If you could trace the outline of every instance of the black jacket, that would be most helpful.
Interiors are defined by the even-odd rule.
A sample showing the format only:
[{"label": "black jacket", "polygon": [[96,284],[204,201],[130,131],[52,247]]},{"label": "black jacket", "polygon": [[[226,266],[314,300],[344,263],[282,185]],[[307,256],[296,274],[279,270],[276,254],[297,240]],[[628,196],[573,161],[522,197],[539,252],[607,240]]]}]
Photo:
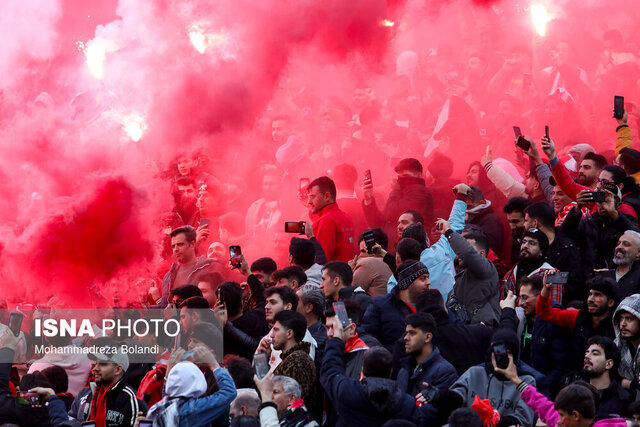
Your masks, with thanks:
[{"label": "black jacket", "polygon": [[502,223],[498,215],[494,211],[493,205],[491,205],[474,212],[468,212],[468,223],[476,225],[481,228],[483,232],[489,241],[491,249],[502,258],[505,258],[503,251],[504,247],[504,231]]},{"label": "black jacket", "polygon": [[608,268],[608,264],[613,257],[619,237],[627,230],[638,231],[638,227],[624,214],[619,214],[615,221],[607,217],[601,217],[597,212],[586,218],[582,218],[582,212],[574,207],[566,216],[561,228],[563,232],[575,242],[580,249],[586,279],[592,277],[593,269]]},{"label": "black jacket", "polygon": [[620,278],[618,285],[615,289],[616,297],[616,301],[618,304],[625,298],[633,294],[640,293],[640,261],[634,261],[630,270],[630,271]]},{"label": "black jacket", "polygon": [[[460,376],[463,373],[471,367],[484,362],[486,350],[489,347],[494,329],[490,327],[480,324],[476,324],[470,325],[451,322],[447,313],[443,307],[439,305],[432,305],[425,308],[425,311],[433,315],[437,325],[437,330],[434,336],[433,342],[438,348],[443,357],[453,365]],[[464,343],[464,351],[461,351],[461,343]]]},{"label": "black jacket", "polygon": [[402,392],[393,380],[386,378],[370,377],[359,381],[345,375],[344,350],[344,344],[340,339],[332,338],[327,343],[320,376],[321,383],[330,400],[334,402],[339,415],[337,427],[365,426],[369,427],[382,426],[387,420],[394,419],[409,420],[420,426],[422,416],[416,405],[414,397]]},{"label": "black jacket", "polygon": [[403,336],[406,328],[405,317],[412,312],[408,305],[398,297],[398,287],[396,286],[386,295],[375,297],[365,313],[360,326],[365,333],[370,334],[379,340],[381,344],[391,352],[397,339]]},{"label": "black jacket", "polygon": [[585,286],[584,272],[580,252],[571,238],[567,237],[558,227],[554,240],[549,246],[546,254],[547,262],[560,271],[569,273],[568,281],[565,288],[563,299],[565,304],[570,301],[584,301],[587,296],[587,290]]},{"label": "black jacket", "polygon": [[572,370],[580,371],[583,367],[584,356],[589,338],[595,335],[605,336],[613,340],[615,339],[615,334],[613,326],[612,317],[615,311],[611,309],[607,318],[602,320],[598,325],[594,327],[592,317],[588,312],[586,308],[582,308],[579,312],[575,322],[574,328],[571,334],[570,339],[569,368]]},{"label": "black jacket", "polygon": [[[136,398],[136,390],[127,385],[126,378],[123,378],[106,392],[107,405],[106,422],[107,427],[133,426],[139,410],[146,413],[148,409],[147,403]],[[92,407],[97,404],[97,393],[93,392],[92,387],[87,387],[79,392],[77,398],[78,406],[75,401],[69,413],[79,421],[89,421],[91,416]]]}]

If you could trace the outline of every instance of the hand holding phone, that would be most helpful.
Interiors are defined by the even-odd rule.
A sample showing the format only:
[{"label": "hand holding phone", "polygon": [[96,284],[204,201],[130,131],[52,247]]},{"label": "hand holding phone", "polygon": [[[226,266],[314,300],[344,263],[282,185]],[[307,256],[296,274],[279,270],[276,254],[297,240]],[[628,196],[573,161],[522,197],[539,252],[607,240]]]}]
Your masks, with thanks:
[{"label": "hand holding phone", "polygon": [[613,117],[617,119],[621,119],[624,118],[624,97],[620,96],[614,96],[614,110]]},{"label": "hand holding phone", "polygon": [[363,239],[365,243],[367,249],[367,253],[369,254],[373,254],[374,252],[373,247],[376,243],[373,231],[369,230],[363,233]]},{"label": "hand holding phone", "polygon": [[492,350],[495,357],[497,367],[502,369],[506,369],[509,364],[509,360],[507,350],[505,344],[497,344],[493,346]]},{"label": "hand holding phone", "polygon": [[549,273],[546,278],[546,283],[551,284],[566,284],[568,281],[568,272],[557,272],[553,273]]},{"label": "hand holding phone", "polygon": [[290,233],[305,234],[305,224],[302,220],[298,222],[285,222],[285,233]]},{"label": "hand holding phone", "polygon": [[23,319],[23,314],[15,312],[14,312],[10,314],[9,323],[9,329],[13,332],[14,336],[18,337],[20,333]]},{"label": "hand holding phone", "polygon": [[337,317],[341,324],[344,329],[348,326],[349,326],[350,322],[346,308],[344,304],[344,302],[335,302],[332,304]]},{"label": "hand holding phone", "polygon": [[233,246],[229,246],[230,260],[230,261],[232,268],[240,268],[242,265],[242,256],[241,247],[237,245],[231,245]]},{"label": "hand holding phone", "polygon": [[265,377],[269,371],[270,368],[268,363],[266,353],[258,353],[254,355],[254,367],[256,375],[260,380]]}]

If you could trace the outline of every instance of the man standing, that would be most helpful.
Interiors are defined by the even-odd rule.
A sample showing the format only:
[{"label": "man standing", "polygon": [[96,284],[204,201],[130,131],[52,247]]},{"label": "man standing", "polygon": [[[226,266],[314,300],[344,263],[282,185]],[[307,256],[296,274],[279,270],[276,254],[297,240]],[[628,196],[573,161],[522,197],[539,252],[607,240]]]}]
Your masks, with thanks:
[{"label": "man standing", "polygon": [[354,300],[360,307],[362,314],[366,311],[372,300],[371,296],[363,290],[352,285],[353,277],[353,272],[350,266],[346,262],[338,261],[334,261],[325,265],[322,274],[321,288],[325,295],[328,305],[334,302],[350,299]]},{"label": "man standing", "polygon": [[[522,240],[519,260],[517,264],[506,274],[501,291],[501,299],[506,298],[508,291],[517,294],[516,283],[523,277],[530,277],[536,275],[541,274],[546,270],[553,270],[554,267],[545,262],[545,254],[549,245],[548,237],[540,230],[536,228],[531,228],[526,231]],[[562,303],[562,295],[563,285],[555,289],[552,299],[558,303]]]},{"label": "man standing", "polygon": [[196,257],[196,230],[190,226],[182,226],[170,232],[171,244],[176,262],[171,267],[164,277],[162,283],[161,296],[156,303],[162,308],[167,305],[170,291],[176,288],[189,284],[195,284],[197,275],[205,271],[211,265],[212,260],[203,256]]},{"label": "man standing", "polygon": [[298,289],[297,294],[299,299],[297,311],[303,315],[307,323],[307,329],[316,341],[319,349],[322,350],[327,340],[327,331],[325,326],[322,321],[325,310],[325,300],[323,292],[319,289],[308,288]]},{"label": "man standing", "polygon": [[322,266],[315,262],[316,257],[314,244],[311,240],[293,237],[291,240],[289,247],[289,263],[293,266],[298,266],[302,268],[307,278],[306,283],[318,286],[321,284]]},{"label": "man standing", "polygon": [[616,289],[616,299],[620,301],[630,295],[640,293],[640,235],[637,231],[627,230],[620,237],[616,246],[613,261],[616,266],[615,274],[617,284]]},{"label": "man standing", "polygon": [[406,327],[405,318],[408,314],[416,312],[415,304],[419,295],[430,286],[429,272],[426,266],[418,261],[406,261],[398,267],[398,274],[399,278],[398,285],[388,294],[374,298],[364,315],[361,326],[362,330],[378,339],[383,346],[391,352],[396,341],[404,335]]},{"label": "man standing", "polygon": [[531,202],[527,199],[523,197],[511,197],[503,209],[506,214],[508,224],[511,230],[512,242],[510,256],[511,265],[517,263],[519,259],[520,249],[520,240],[523,236],[526,229],[524,224],[525,216],[524,212],[525,208],[529,206]]},{"label": "man standing", "polygon": [[340,260],[347,262],[355,256],[355,245],[352,220],[339,208],[336,202],[336,188],[334,182],[325,175],[312,181],[308,187],[308,203],[312,213],[311,218],[315,219],[312,226],[316,238],[320,243],[328,261]]},{"label": "man standing", "polygon": [[638,376],[640,373],[640,362],[639,364],[640,353],[638,349],[640,346],[640,295],[636,294],[628,297],[623,300],[615,311],[613,318],[613,322],[616,333],[615,343],[621,354],[621,360],[618,372],[622,378],[622,386],[626,389],[634,391],[638,391]]},{"label": "man standing", "polygon": [[276,167],[272,165],[267,165],[263,168],[262,189],[263,197],[255,201],[249,206],[245,219],[245,230],[250,237],[257,238],[273,237],[280,229],[282,221],[282,210],[278,197],[278,191],[282,182],[282,178],[280,173]]},{"label": "man standing", "polygon": [[306,408],[302,395],[301,387],[295,379],[285,376],[274,376],[270,372],[262,379],[254,378],[263,402],[259,407],[259,425],[266,426],[297,427],[319,427],[318,423],[312,419]]}]

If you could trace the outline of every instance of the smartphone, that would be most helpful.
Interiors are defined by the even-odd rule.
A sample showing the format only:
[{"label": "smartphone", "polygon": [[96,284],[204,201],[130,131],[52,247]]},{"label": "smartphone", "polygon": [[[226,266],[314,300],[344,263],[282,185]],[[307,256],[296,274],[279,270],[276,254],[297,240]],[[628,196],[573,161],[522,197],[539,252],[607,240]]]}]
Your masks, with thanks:
[{"label": "smartphone", "polygon": [[209,226],[210,222],[210,219],[206,218],[201,218],[199,222],[199,226]]},{"label": "smartphone", "polygon": [[267,358],[265,353],[258,353],[254,355],[254,367],[256,375],[260,380],[268,373],[270,368],[268,362]]},{"label": "smartphone", "polygon": [[617,119],[620,119],[624,117],[624,97],[620,96],[614,96],[614,113],[613,117]]},{"label": "smartphone", "polygon": [[285,222],[285,230],[283,230],[287,233],[291,233],[304,234],[305,232],[305,228],[304,223],[305,222],[302,221],[298,222]]},{"label": "smartphone", "polygon": [[18,397],[17,402],[18,403],[22,405],[27,405],[31,406],[42,405],[42,401],[40,397],[37,393],[21,392],[20,392]]},{"label": "smartphone", "polygon": [[153,427],[153,421],[144,420],[140,420],[139,423],[139,427]]},{"label": "smartphone", "polygon": [[591,193],[591,201],[593,202],[597,202],[601,203],[605,201],[605,192],[603,191],[594,191],[592,192]]},{"label": "smartphone", "polygon": [[23,314],[15,312],[14,312],[10,314],[9,323],[8,325],[10,329],[16,337],[19,336],[23,319]]},{"label": "smartphone", "polygon": [[[94,427],[96,426],[96,422],[94,421],[86,421],[81,423],[81,426],[85,426]],[[141,423],[140,425],[142,425]]]},{"label": "smartphone", "polygon": [[552,275],[548,275],[546,278],[546,283],[555,284],[566,284],[568,281],[568,272],[556,272],[556,273]]},{"label": "smartphone", "polygon": [[430,403],[435,399],[438,389],[430,384],[429,386],[423,387],[422,386],[421,393],[426,400]]},{"label": "smartphone", "polygon": [[545,125],[545,136],[548,140],[549,138],[549,126],[547,125]]},{"label": "smartphone", "polygon": [[232,267],[239,268],[241,267],[242,263],[242,256],[241,247],[236,245],[231,245],[233,246],[229,246],[230,260]]},{"label": "smartphone", "polygon": [[517,126],[513,126],[513,129],[515,136],[516,139],[520,138],[522,135],[521,129]]},{"label": "smartphone", "polygon": [[516,142],[516,145],[524,151],[528,151],[530,148],[530,142],[523,137],[524,136],[519,136]]},{"label": "smartphone", "polygon": [[509,363],[508,355],[506,347],[504,344],[497,344],[499,345],[494,345],[492,350],[496,360],[496,364],[498,368],[505,369],[508,367]]},{"label": "smartphone", "polygon": [[183,355],[182,359],[183,361],[190,360],[188,361],[193,361],[194,357],[194,353],[195,354],[193,350],[189,350],[191,351],[186,351]]},{"label": "smartphone", "polygon": [[368,169],[364,171],[365,178],[369,180],[372,185],[371,171],[372,170]]},{"label": "smartphone", "polygon": [[344,302],[334,302],[333,305],[334,310],[337,316],[343,327],[343,328],[347,327],[350,323],[349,319]]},{"label": "smartphone", "polygon": [[367,253],[369,254],[373,254],[374,252],[373,247],[376,243],[375,239],[374,234],[373,232],[369,230],[370,231],[365,231],[363,234],[363,239],[365,243],[367,249]]}]

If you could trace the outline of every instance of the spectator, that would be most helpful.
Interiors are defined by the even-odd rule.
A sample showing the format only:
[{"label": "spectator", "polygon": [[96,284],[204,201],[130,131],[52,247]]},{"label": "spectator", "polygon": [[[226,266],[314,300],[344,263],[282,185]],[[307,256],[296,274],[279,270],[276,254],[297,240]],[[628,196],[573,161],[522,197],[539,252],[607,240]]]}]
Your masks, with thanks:
[{"label": "spectator", "polygon": [[477,187],[482,198],[492,201],[491,202],[494,212],[501,212],[503,208],[507,203],[507,199],[501,191],[490,180],[485,170],[482,166],[480,162],[476,161],[469,166],[466,176],[466,184],[471,187]]},{"label": "spectator", "polygon": [[341,260],[346,262],[352,258],[354,253],[354,244],[353,225],[352,221],[338,206],[336,202],[336,188],[334,182],[329,178],[325,176],[316,179],[311,182],[308,187],[308,203],[314,218],[313,229],[320,244],[326,255],[328,261],[332,261]]},{"label": "spectator", "polygon": [[392,368],[392,357],[390,352],[382,347],[374,347],[365,351],[362,372],[362,380],[351,378],[346,375],[344,366],[345,343],[350,339],[349,332],[344,330],[337,317],[333,317],[333,325],[334,337],[328,340],[320,374],[320,381],[328,397],[336,406],[339,415],[337,426],[365,425],[372,426],[381,426],[386,421],[392,419],[404,419],[420,424],[421,420],[421,415],[412,396],[402,392],[394,381],[390,379]]},{"label": "spectator", "polygon": [[265,289],[270,287],[274,285],[272,275],[277,270],[277,266],[274,260],[268,257],[264,257],[254,261],[251,265],[250,272],[259,279],[262,283]]},{"label": "spectator", "polygon": [[340,261],[334,261],[325,265],[322,275],[322,282],[321,286],[327,300],[327,304],[338,301],[342,301],[348,299],[352,299],[359,304],[362,312],[365,312],[372,300],[371,296],[362,289],[352,285],[353,277],[353,272],[347,263]]},{"label": "spectator", "polygon": [[305,406],[301,386],[295,379],[281,375],[273,376],[273,373],[269,373],[261,380],[256,377],[255,381],[262,397],[262,403],[259,410],[260,424],[263,427],[316,427],[320,425],[312,419]]},{"label": "spectator", "polygon": [[362,210],[361,203],[356,196],[355,185],[359,176],[354,165],[344,163],[336,165],[333,171],[333,178],[337,189],[336,201],[344,212],[353,220],[354,228],[354,235],[358,235],[368,228],[365,216]]},{"label": "spectator", "polygon": [[74,396],[68,393],[68,376],[66,372],[62,367],[53,365],[41,371],[42,375],[46,378],[54,391],[56,396],[64,403],[65,409],[65,413],[69,411],[74,400]]},{"label": "spectator", "polygon": [[180,306],[180,323],[181,329],[187,337],[191,332],[191,330],[196,323],[205,322],[213,323],[215,321],[214,312],[210,309],[207,301],[202,297],[192,297],[182,302]]},{"label": "spectator", "polygon": [[256,200],[249,206],[245,219],[245,230],[248,235],[253,238],[272,238],[281,227],[283,214],[281,204],[279,200],[278,193],[282,180],[281,174],[277,167],[273,165],[265,165],[263,169],[262,184],[262,197]]},{"label": "spectator", "polygon": [[[183,301],[191,297],[198,296],[203,298],[203,292],[197,286],[193,285],[186,285],[181,287],[173,289],[170,293],[168,302],[174,306],[172,307],[176,307],[180,306]],[[206,273],[209,274],[218,274],[216,273]],[[209,305],[212,307],[214,305]]]},{"label": "spectator", "polygon": [[222,415],[237,395],[232,378],[225,369],[220,367],[213,353],[200,346],[194,356],[199,364],[207,366],[213,373],[219,386],[219,391],[202,398],[207,389],[207,380],[196,364],[188,361],[178,363],[173,366],[169,365],[165,389],[166,395],[164,399],[150,408],[147,417],[159,425],[201,425],[210,423]]},{"label": "spectator", "polygon": [[[412,396],[416,396],[424,389],[424,383],[437,388],[449,388],[458,378],[456,370],[441,354],[438,348],[433,344],[433,338],[437,330],[436,322],[429,313],[413,313],[406,316],[406,332],[404,338],[404,345],[407,356],[400,362],[402,366],[397,377],[397,382],[400,390]],[[421,408],[425,421],[435,422],[438,418],[438,412],[436,407],[432,405],[426,405]]]},{"label": "spectator", "polygon": [[[359,252],[353,260],[349,261],[349,265],[353,270],[353,285],[366,291],[374,297],[387,294],[387,282],[393,273],[388,264],[384,262],[384,258],[388,254],[386,252],[388,240],[386,236],[380,228],[372,230],[367,230],[374,233],[375,242],[374,246],[379,245],[381,249],[374,249],[372,254],[369,253],[364,239],[364,234],[360,234],[358,238]],[[383,254],[382,258],[379,254]]]},{"label": "spectator", "polygon": [[429,272],[425,265],[418,261],[406,261],[398,267],[399,283],[389,294],[374,298],[371,304],[365,313],[362,322],[362,330],[378,339],[382,345],[391,351],[396,340],[403,336],[405,329],[405,315],[415,312],[415,305],[418,295],[429,287]]},{"label": "spectator", "polygon": [[196,258],[196,233],[194,228],[189,226],[185,226],[173,230],[170,234],[173,253],[177,263],[174,263],[163,279],[160,299],[155,302],[162,307],[167,306],[169,294],[171,290],[188,284],[194,283],[197,275],[203,273],[211,264],[211,260],[202,256]]},{"label": "spectator", "polygon": [[589,292],[586,307],[576,310],[565,310],[551,307],[550,303],[551,285],[546,283],[546,276],[550,272],[546,272],[543,281],[544,286],[536,302],[536,315],[543,320],[559,326],[572,332],[571,337],[569,356],[570,368],[577,370],[582,368],[582,357],[587,346],[587,342],[591,336],[599,335],[613,339],[615,337],[612,324],[613,309],[615,305],[614,280],[598,276],[586,282]]},{"label": "spectator", "polygon": [[528,199],[521,197],[514,197],[508,200],[503,209],[506,214],[507,221],[511,230],[512,242],[510,256],[510,261],[512,265],[518,263],[521,246],[521,241],[527,228],[526,229],[524,224],[525,218],[524,210],[532,203]]},{"label": "spectator", "polygon": [[449,417],[448,422],[449,427],[483,427],[482,421],[480,417],[476,411],[470,408],[459,408],[453,411]]},{"label": "spectator", "polygon": [[294,265],[278,270],[273,273],[273,281],[275,282],[275,286],[285,286],[290,288],[295,292],[305,284],[307,280],[307,277],[304,271],[301,267]]},{"label": "spectator", "polygon": [[298,289],[297,295],[299,300],[297,311],[305,317],[307,329],[317,343],[318,349],[323,350],[327,339],[327,331],[323,322],[324,318],[325,302],[325,298],[323,293],[320,289],[306,288]]},{"label": "spectator", "polygon": [[237,397],[233,401],[230,406],[230,414],[233,419],[241,416],[247,416],[257,418],[259,417],[259,408],[261,404],[261,401],[256,391],[243,391],[238,393]]},{"label": "spectator", "polygon": [[572,240],[563,234],[560,229],[554,226],[554,213],[552,208],[546,203],[535,203],[525,208],[525,226],[527,229],[536,228],[542,231],[546,236],[549,242],[549,246],[545,252],[545,256],[548,263],[560,271],[569,273],[568,280],[565,285],[563,303],[578,300],[583,300],[586,296],[586,291],[583,286],[584,280],[584,272],[582,267],[580,253]]},{"label": "spectator", "polygon": [[496,325],[499,318],[499,289],[498,276],[495,266],[485,257],[489,250],[489,243],[487,238],[480,234],[468,234],[464,237],[452,230],[450,224],[445,221],[438,221],[438,231],[448,240],[451,247],[461,261],[460,265],[461,270],[456,277],[456,282],[447,302],[449,313],[454,315],[464,323],[478,323],[482,322],[487,325]]},{"label": "spectator", "polygon": [[289,261],[292,266],[298,266],[302,268],[306,276],[306,283],[313,285],[320,286],[322,279],[322,266],[315,262],[316,254],[314,245],[310,240],[297,238],[293,237],[289,246]]},{"label": "spectator", "polygon": [[202,296],[207,300],[211,308],[215,307],[218,301],[216,296],[218,287],[224,282],[224,278],[219,273],[213,272],[206,272],[198,275],[196,279],[197,287],[201,293],[199,295],[193,291],[184,295],[183,300],[192,296]]},{"label": "spectator", "polygon": [[[506,298],[508,291],[517,294],[519,290],[516,285],[519,280],[524,277],[529,277],[542,274],[547,270],[554,270],[554,267],[545,262],[545,256],[549,246],[547,235],[537,228],[532,228],[527,230],[524,234],[521,245],[520,259],[516,265],[509,271],[505,277],[501,291],[501,299]],[[562,296],[564,286],[556,286],[552,295],[552,300],[559,303],[563,301]]]},{"label": "spectator", "polygon": [[257,353],[266,353],[267,359],[271,357],[272,349],[282,352],[280,356],[281,361],[274,370],[274,375],[283,375],[295,379],[301,386],[303,399],[309,399],[314,397],[314,384],[316,380],[316,373],[313,359],[309,356],[311,345],[303,340],[307,332],[306,321],[301,314],[291,310],[282,310],[275,315],[275,322],[267,340],[263,339],[258,348]]},{"label": "spectator", "polygon": [[424,219],[426,224],[431,224],[433,216],[433,197],[425,185],[422,165],[418,160],[411,158],[405,158],[400,161],[394,169],[397,174],[397,187],[392,190],[387,199],[384,210],[380,211],[373,196],[373,186],[371,180],[365,176],[363,183],[363,200],[362,207],[370,227],[381,227],[389,235],[393,235],[392,231],[399,217],[408,210],[417,210]]},{"label": "spectator", "polygon": [[614,253],[613,264],[616,265],[615,272],[615,277],[617,284],[615,288],[616,294],[616,300],[619,301],[633,294],[640,293],[640,233],[632,230],[626,230],[620,237]]},{"label": "spectator", "polygon": [[489,240],[490,248],[500,256],[504,258],[503,251],[503,227],[499,218],[495,213],[492,201],[486,199],[479,187],[471,186],[468,194],[467,205],[467,223],[479,226],[485,235]]},{"label": "spectator", "polygon": [[638,388],[638,380],[640,372],[640,367],[637,361],[640,356],[637,349],[640,344],[640,294],[635,294],[623,299],[614,312],[613,323],[616,335],[615,343],[621,354],[620,364],[618,373],[622,379],[620,384],[626,389],[635,392]]},{"label": "spectator", "polygon": [[[545,376],[537,380],[537,388],[548,396],[555,394],[556,388],[561,382],[563,376],[568,370],[569,336],[568,332],[555,325],[536,316],[536,301],[543,287],[543,281],[540,275],[530,277],[526,276],[520,279],[518,301],[519,306],[523,311],[524,319],[520,319],[518,330],[521,346],[520,359]],[[559,308],[558,303],[553,306]]]},{"label": "spectator", "polygon": [[413,209],[409,209],[402,213],[398,219],[397,226],[397,237],[398,241],[403,238],[403,233],[406,228],[411,225],[416,224],[421,224],[424,228],[425,222],[423,216],[418,211]]},{"label": "spectator", "polygon": [[196,227],[199,223],[200,217],[200,212],[197,206],[197,183],[192,177],[186,176],[182,176],[176,179],[176,187],[174,193],[175,206],[174,210],[180,218],[182,223],[186,226]]}]

